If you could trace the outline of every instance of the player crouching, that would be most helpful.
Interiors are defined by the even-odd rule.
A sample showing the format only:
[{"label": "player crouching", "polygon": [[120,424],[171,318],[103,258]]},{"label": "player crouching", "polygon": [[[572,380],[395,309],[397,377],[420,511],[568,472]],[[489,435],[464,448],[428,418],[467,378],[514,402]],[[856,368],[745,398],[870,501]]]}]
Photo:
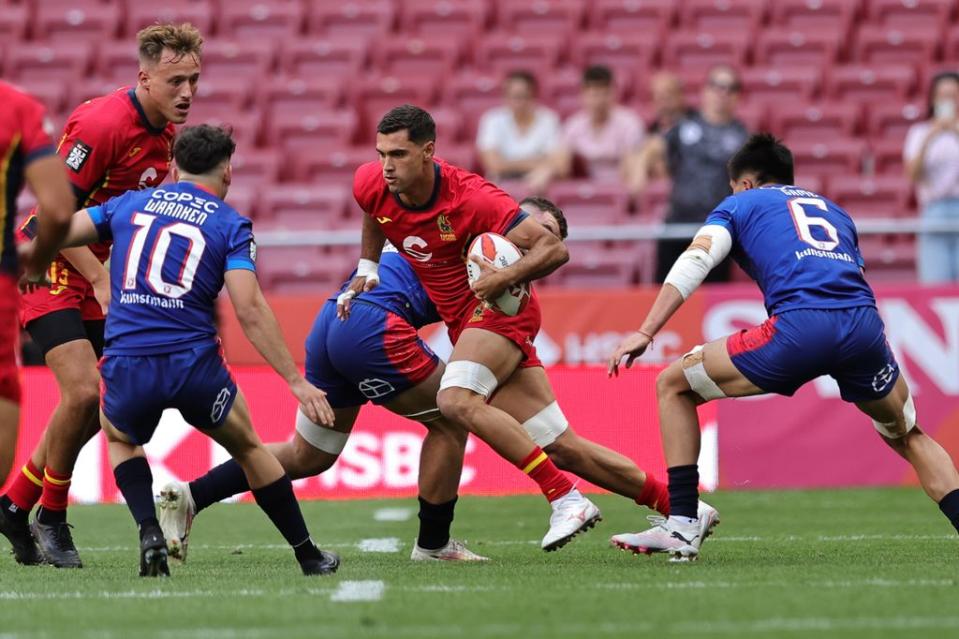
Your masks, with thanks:
[{"label": "player crouching", "polygon": [[140,576],[169,575],[166,543],[157,519],[152,490],[153,478],[142,447],[152,437],[164,409],[175,408],[192,424],[224,447],[241,466],[257,502],[292,547],[304,575],[329,574],[337,570],[339,558],[314,546],[293,493],[291,480],[254,431],[244,399],[224,361],[213,318],[214,305],[225,282],[244,332],[265,359],[288,383],[303,412],[316,422],[332,427],[333,415],[324,394],[303,379],[284,343],[276,319],[262,295],[255,274],[255,250],[251,223],[224,202],[232,177],[230,160],[236,145],[227,131],[205,125],[184,129],[173,147],[175,185],[129,193],[75,214],[65,247],[112,239],[117,248],[110,268],[112,299],[106,325],[106,345],[101,365],[102,390],[100,422],[107,438],[116,482],[140,530]]}]

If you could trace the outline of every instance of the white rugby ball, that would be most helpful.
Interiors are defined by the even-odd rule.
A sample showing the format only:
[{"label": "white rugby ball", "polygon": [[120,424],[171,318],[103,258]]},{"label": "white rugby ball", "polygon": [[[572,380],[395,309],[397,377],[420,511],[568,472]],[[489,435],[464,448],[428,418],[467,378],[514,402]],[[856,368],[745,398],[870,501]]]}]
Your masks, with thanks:
[{"label": "white rugby ball", "polygon": [[[469,258],[474,256],[497,268],[504,268],[513,264],[522,257],[521,251],[504,236],[491,232],[478,235],[470,244],[467,254],[467,273],[470,284],[476,281],[482,274],[480,267]],[[518,314],[525,308],[530,296],[529,284],[524,283],[511,287],[492,303],[507,316],[514,316]]]}]

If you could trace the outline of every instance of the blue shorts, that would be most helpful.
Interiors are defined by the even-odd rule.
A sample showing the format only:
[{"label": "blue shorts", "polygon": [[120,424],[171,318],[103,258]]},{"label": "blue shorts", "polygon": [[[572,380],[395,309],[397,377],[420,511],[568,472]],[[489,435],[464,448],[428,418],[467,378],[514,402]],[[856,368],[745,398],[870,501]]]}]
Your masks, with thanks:
[{"label": "blue shorts", "polygon": [[122,355],[103,356],[100,363],[101,385],[101,408],[112,424],[137,444],[145,444],[151,439],[163,411],[168,408],[178,409],[185,420],[194,427],[205,430],[213,429],[220,425],[228,414],[237,395],[237,386],[224,360],[219,343],[176,352],[146,356]]},{"label": "blue shorts", "polygon": [[791,396],[805,383],[822,375],[829,375],[838,382],[842,399],[848,402],[860,402],[881,399],[891,391],[899,375],[899,367],[884,335],[884,325],[876,309],[871,306],[843,309],[798,309],[775,315],[759,326],[731,335],[727,341],[727,350],[736,368],[755,385],[767,392]]},{"label": "blue shorts", "polygon": [[379,405],[388,403],[397,396],[428,378],[437,368],[439,359],[419,337],[416,329],[400,316],[377,305],[359,300],[353,300],[350,316],[345,322],[336,318],[336,301],[327,301],[316,319],[306,342],[306,379],[327,393],[327,399],[333,408],[360,406],[369,401]]}]

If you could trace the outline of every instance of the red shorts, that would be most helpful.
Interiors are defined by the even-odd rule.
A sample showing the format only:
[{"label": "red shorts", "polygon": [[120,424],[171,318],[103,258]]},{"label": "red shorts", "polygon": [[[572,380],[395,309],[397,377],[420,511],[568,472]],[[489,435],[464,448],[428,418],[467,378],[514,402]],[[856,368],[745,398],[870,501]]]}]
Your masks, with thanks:
[{"label": "red shorts", "polygon": [[17,321],[17,307],[19,295],[16,281],[13,276],[6,274],[0,274],[0,398],[20,404],[21,392],[16,352],[19,341],[19,327]]},{"label": "red shorts", "polygon": [[68,261],[59,257],[51,265],[49,273],[51,284],[50,288],[41,288],[22,296],[20,307],[20,323],[24,327],[33,320],[53,312],[69,309],[76,309],[80,311],[82,321],[104,320],[102,310],[94,295],[92,285],[79,275]]},{"label": "red shorts", "polygon": [[448,325],[448,333],[451,342],[455,345],[463,331],[472,328],[484,329],[507,338],[519,347],[523,354],[523,358],[518,368],[531,368],[543,366],[537,354],[533,341],[540,330],[541,322],[541,311],[538,301],[534,293],[524,309],[517,316],[508,316],[494,307],[483,307],[482,302],[476,300],[468,306],[460,323],[455,325]]}]

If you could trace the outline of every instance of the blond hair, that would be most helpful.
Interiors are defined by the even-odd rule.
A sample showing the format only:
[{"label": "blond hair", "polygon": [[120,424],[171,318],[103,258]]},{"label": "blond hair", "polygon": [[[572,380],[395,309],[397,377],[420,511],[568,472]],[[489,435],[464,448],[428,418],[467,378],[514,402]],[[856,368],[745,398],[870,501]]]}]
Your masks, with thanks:
[{"label": "blond hair", "polygon": [[199,58],[202,49],[203,39],[198,29],[188,22],[179,25],[167,24],[155,24],[144,28],[137,33],[139,56],[141,63],[155,64],[159,62],[164,49],[168,49],[174,51],[174,61],[179,61],[183,56],[192,55]]}]

